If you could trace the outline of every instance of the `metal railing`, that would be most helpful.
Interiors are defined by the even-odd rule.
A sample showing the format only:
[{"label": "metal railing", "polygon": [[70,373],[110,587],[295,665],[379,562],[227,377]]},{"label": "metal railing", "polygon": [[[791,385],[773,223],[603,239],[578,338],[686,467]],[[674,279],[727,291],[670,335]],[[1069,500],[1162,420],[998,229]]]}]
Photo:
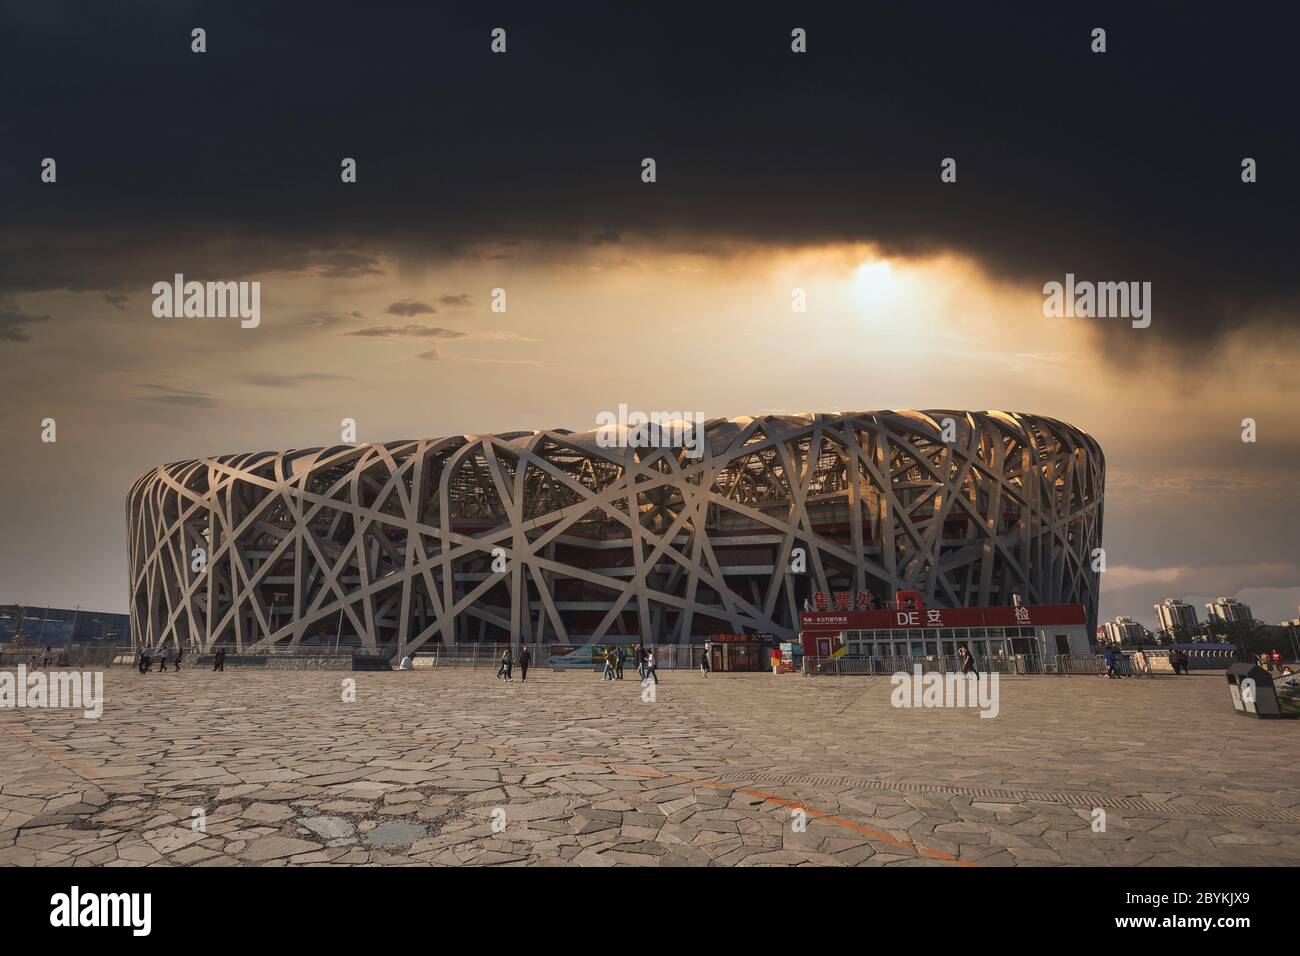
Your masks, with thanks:
[{"label": "metal railing", "polygon": [[[438,645],[419,649],[412,655],[415,666],[488,668],[494,670],[501,666],[501,658],[506,646],[502,644],[459,644],[446,646]],[[531,658],[529,667],[543,667],[551,665],[551,649],[549,645],[532,643],[511,646],[512,667],[518,668],[520,649],[527,646]],[[424,663],[431,659],[431,664]]]},{"label": "metal railing", "polygon": [[[130,659],[133,651],[130,644],[75,643],[70,645],[50,646],[52,667],[109,667],[119,658]],[[46,645],[17,644],[0,644],[0,667],[15,667],[20,664],[40,664],[44,658]]]},{"label": "metal railing", "polygon": [[[837,658],[803,657],[802,673],[806,676],[823,675],[841,676],[850,675],[885,676],[900,672],[912,674],[917,666],[923,673],[952,673],[962,671],[962,662],[957,656],[908,656],[874,657],[844,655]],[[974,658],[975,670],[981,673],[996,673],[1012,675],[1105,675],[1107,666],[1102,655],[1061,655],[1042,657],[1031,655],[1012,655],[999,657],[981,656]],[[1117,664],[1117,671],[1124,676],[1137,676],[1136,669],[1128,657],[1122,655]]]},{"label": "metal railing", "polygon": [[[392,643],[375,647],[323,644],[278,645],[240,648],[229,644],[221,645],[232,665],[238,660],[252,663],[274,658],[305,658],[375,656],[388,657],[395,666],[400,663],[399,647]],[[428,644],[410,652],[416,667],[461,667],[498,669],[506,645],[501,643],[448,645]],[[51,646],[51,666],[109,666],[113,664],[136,666],[142,649],[136,644],[88,644]],[[601,651],[612,644],[590,645],[557,645],[530,643],[510,645],[513,665],[517,667],[520,648],[527,645],[531,655],[530,667],[551,667],[554,650],[558,649],[570,668],[600,671],[603,666]],[[699,668],[704,653],[703,645],[654,644],[646,647],[654,652],[658,670]],[[0,644],[0,667],[14,667],[20,664],[41,664],[46,645],[25,644]],[[182,663],[196,664],[201,660],[210,665],[216,648],[187,645]],[[632,654],[625,650],[632,644],[619,644],[625,648],[624,671],[635,673],[636,665]],[[161,647],[149,648],[153,666],[158,667]],[[175,661],[176,646],[170,643],[167,648],[169,666]]]}]

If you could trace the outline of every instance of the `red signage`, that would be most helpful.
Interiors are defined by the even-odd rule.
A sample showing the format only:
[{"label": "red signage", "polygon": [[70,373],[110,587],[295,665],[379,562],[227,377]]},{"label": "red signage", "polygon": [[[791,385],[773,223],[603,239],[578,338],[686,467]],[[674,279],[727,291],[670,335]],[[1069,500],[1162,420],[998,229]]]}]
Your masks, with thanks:
[{"label": "red signage", "polygon": [[911,590],[904,590],[896,592],[895,600],[895,607],[901,610],[919,611],[924,610],[924,604],[922,596],[919,592]]},{"label": "red signage", "polygon": [[967,608],[878,611],[806,612],[801,615],[801,628],[806,631],[824,631],[886,629],[912,629],[966,627],[1007,627],[1047,625],[1085,625],[1086,617],[1082,604],[1068,605],[1013,606],[1005,607]]}]

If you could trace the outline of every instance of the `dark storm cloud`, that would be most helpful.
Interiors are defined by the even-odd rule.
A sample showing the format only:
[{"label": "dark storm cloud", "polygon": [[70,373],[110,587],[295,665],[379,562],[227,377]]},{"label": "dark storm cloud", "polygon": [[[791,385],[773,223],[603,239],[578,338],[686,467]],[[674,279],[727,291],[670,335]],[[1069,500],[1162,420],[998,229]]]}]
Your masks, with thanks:
[{"label": "dark storm cloud", "polygon": [[[57,288],[120,290],[180,273],[226,278],[274,268],[319,268],[327,275],[371,274],[379,254],[416,262],[460,254],[477,243],[544,238],[586,244],[654,237],[705,244],[714,239],[789,244],[863,239],[904,255],[950,250],[973,256],[997,277],[1040,287],[1069,273],[1093,281],[1151,281],[1154,319],[1148,337],[1193,350],[1248,318],[1264,317],[1289,331],[1298,321],[1294,228],[1298,208],[1290,26],[1268,10],[1146,5],[788,4],[541,7],[535,4],[494,4],[489,18],[476,8],[336,4],[75,6],[55,4],[8,24],[6,116],[0,182],[11,208],[0,244],[0,293]],[[208,53],[189,52],[189,29],[200,22],[208,30]],[[1242,184],[1239,164],[1246,155],[1259,161],[1259,183]],[[489,29],[508,29],[508,53],[489,53]],[[58,158],[58,184],[39,183],[43,156]],[[1118,343],[1135,340],[1124,322],[1098,325]],[[789,52],[793,26],[807,29],[808,54]],[[1109,52],[1090,53],[1090,30],[1107,28]],[[342,158],[357,159],[358,183],[340,183]],[[943,157],[958,160],[956,184],[938,179]],[[657,161],[658,183],[641,183],[641,159]]]},{"label": "dark storm cloud", "polygon": [[407,299],[399,302],[392,303],[384,311],[389,314],[407,317],[424,314],[434,314],[437,310],[432,305]]}]

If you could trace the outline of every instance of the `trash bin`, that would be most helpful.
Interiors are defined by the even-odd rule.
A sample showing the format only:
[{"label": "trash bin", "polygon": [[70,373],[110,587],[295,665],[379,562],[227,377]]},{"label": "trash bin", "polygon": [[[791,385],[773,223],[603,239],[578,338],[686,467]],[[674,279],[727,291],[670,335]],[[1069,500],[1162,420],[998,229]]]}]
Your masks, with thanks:
[{"label": "trash bin", "polygon": [[1234,708],[1238,713],[1254,715],[1258,717],[1300,717],[1300,683],[1297,679],[1298,675],[1290,675],[1279,679],[1277,684],[1267,670],[1254,663],[1236,663],[1228,667],[1226,674]]}]

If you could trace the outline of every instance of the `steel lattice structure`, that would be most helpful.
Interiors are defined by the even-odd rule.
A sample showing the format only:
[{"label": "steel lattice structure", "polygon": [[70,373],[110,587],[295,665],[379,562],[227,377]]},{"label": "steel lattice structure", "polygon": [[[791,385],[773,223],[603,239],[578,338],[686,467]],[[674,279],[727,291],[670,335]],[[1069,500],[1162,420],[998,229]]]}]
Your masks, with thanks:
[{"label": "steel lattice structure", "polygon": [[137,479],[127,500],[132,630],[144,643],[177,642],[204,647],[343,642],[404,654],[428,642],[541,641],[575,644],[621,637],[661,643],[697,640],[709,632],[750,630],[793,638],[803,603],[813,591],[866,590],[887,601],[896,589],[916,589],[936,607],[1006,605],[1017,592],[1030,604],[1082,603],[1094,630],[1099,582],[1091,557],[1101,540],[1104,457],[1093,438],[1054,419],[1005,412],[893,411],[769,416],[706,422],[698,458],[679,447],[602,447],[596,432],[533,431],[223,456],[162,465]]}]

